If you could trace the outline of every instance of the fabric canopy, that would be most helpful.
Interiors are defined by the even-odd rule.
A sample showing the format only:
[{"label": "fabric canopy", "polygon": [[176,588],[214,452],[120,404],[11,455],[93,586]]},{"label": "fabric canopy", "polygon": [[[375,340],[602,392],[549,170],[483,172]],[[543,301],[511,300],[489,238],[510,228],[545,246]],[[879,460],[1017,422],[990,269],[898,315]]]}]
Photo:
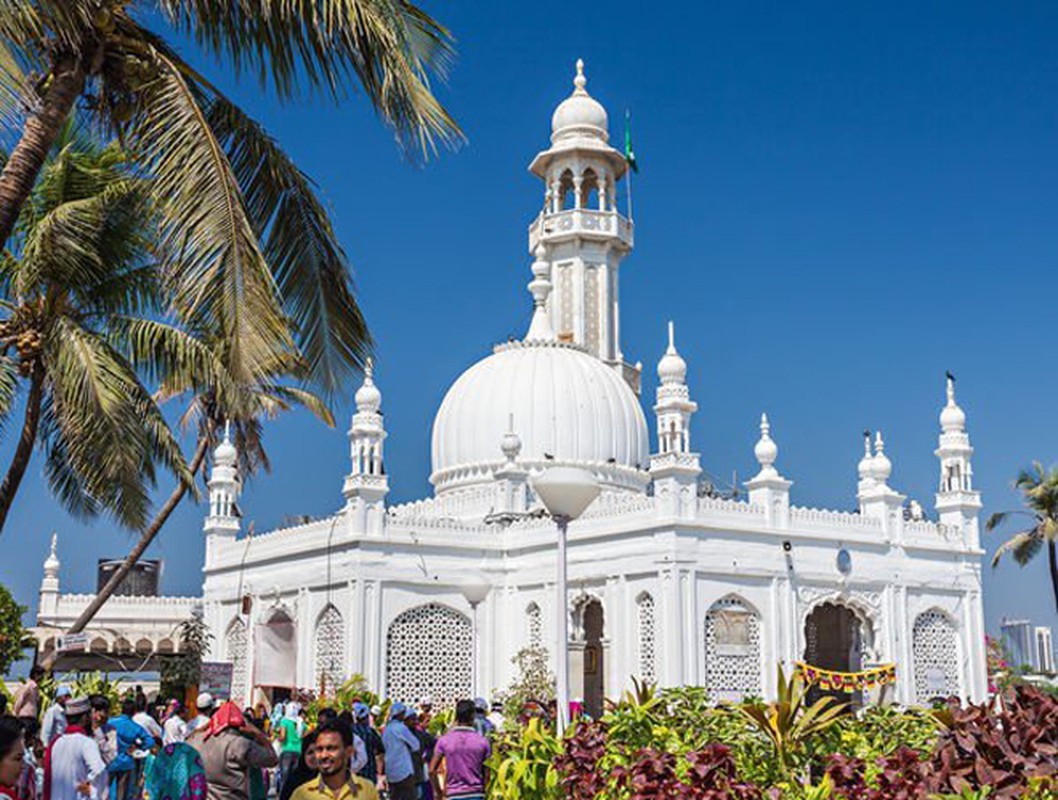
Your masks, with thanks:
[{"label": "fabric canopy", "polygon": [[296,631],[294,623],[287,619],[281,619],[257,625],[255,635],[254,684],[261,686],[287,687],[292,688],[296,686],[296,666],[297,662]]}]

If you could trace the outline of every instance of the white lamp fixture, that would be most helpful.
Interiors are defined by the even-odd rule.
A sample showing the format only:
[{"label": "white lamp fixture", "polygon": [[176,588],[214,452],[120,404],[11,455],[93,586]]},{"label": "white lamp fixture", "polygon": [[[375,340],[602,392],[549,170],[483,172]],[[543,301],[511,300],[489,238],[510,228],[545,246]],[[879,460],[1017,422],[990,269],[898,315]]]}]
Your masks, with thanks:
[{"label": "white lamp fixture", "polygon": [[557,520],[564,518],[568,521],[576,519],[587,509],[600,493],[600,487],[592,474],[586,470],[572,467],[550,467],[530,482],[532,487],[549,513]]},{"label": "white lamp fixture", "polygon": [[579,468],[555,466],[548,469],[531,481],[532,488],[557,524],[558,530],[556,598],[556,621],[557,653],[556,681],[557,731],[560,737],[564,734],[568,721],[569,703],[568,649],[567,568],[566,547],[567,529],[569,522],[579,517],[600,494],[600,486],[591,473]]}]

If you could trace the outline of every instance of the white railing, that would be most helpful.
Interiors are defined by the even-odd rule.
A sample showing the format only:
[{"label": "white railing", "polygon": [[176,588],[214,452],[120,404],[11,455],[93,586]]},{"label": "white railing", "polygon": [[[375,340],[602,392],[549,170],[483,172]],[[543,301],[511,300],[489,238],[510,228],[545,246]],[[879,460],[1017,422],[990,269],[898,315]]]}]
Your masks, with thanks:
[{"label": "white railing", "polygon": [[582,208],[540,214],[531,225],[529,230],[530,248],[535,250],[536,245],[544,238],[558,235],[578,233],[588,235],[615,236],[630,248],[634,244],[634,225],[615,211],[602,211]]},{"label": "white railing", "polygon": [[791,527],[817,527],[833,529],[845,529],[849,528],[881,530],[881,520],[855,513],[800,507],[790,507],[790,521]]}]

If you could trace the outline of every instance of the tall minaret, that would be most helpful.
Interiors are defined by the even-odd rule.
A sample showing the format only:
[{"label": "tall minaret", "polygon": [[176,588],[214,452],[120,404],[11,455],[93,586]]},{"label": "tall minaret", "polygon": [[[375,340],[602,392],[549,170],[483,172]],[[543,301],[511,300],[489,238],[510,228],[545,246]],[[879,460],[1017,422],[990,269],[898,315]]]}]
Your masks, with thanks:
[{"label": "tall minaret", "polygon": [[238,453],[231,440],[230,431],[230,423],[226,423],[223,441],[214,449],[211,475],[208,482],[209,498],[209,512],[205,520],[203,529],[207,540],[206,555],[207,567],[212,561],[212,552],[217,541],[234,539],[240,531],[241,521],[237,503],[241,492],[241,482],[238,471]]},{"label": "tall minaret", "polygon": [[947,379],[947,402],[940,414],[941,433],[939,437],[939,445],[935,453],[940,461],[940,477],[936,506],[940,523],[964,531],[967,545],[975,548],[979,546],[979,529],[978,514],[982,506],[979,492],[973,489],[971,459],[973,451],[966,428],[966,413],[956,404],[954,378],[949,372]]},{"label": "tall minaret", "polygon": [[384,520],[384,502],[389,490],[388,479],[385,473],[383,455],[383,444],[386,434],[381,410],[382,396],[373,379],[373,361],[369,358],[366,364],[363,383],[355,395],[356,409],[348,435],[350,443],[351,471],[344,481],[343,491],[353,533],[381,533]]},{"label": "tall minaret", "polygon": [[[609,144],[607,110],[587,93],[583,61],[577,61],[573,93],[557,107],[552,118],[551,147],[535,156],[529,170],[544,181],[543,210],[529,228],[529,251],[540,259],[550,261],[553,290],[547,301],[554,332],[560,340],[571,340],[619,370],[638,393],[639,368],[625,364],[620,344],[618,293],[618,270],[621,261],[633,247],[632,222],[617,211],[616,185],[628,169],[623,155]],[[546,247],[546,259],[537,252],[540,244]]]},{"label": "tall minaret", "polygon": [[676,349],[674,341],[674,326],[670,320],[668,328],[668,348],[658,364],[657,371],[660,384],[657,389],[655,406],[658,447],[658,453],[651,457],[650,471],[659,505],[670,513],[686,516],[693,516],[697,501],[697,482],[701,472],[698,454],[690,450],[690,420],[698,405],[690,399],[686,379],[687,365]]},{"label": "tall minaret", "polygon": [[58,611],[58,603],[60,586],[59,581],[59,576],[61,564],[57,554],[57,533],[53,531],[50,546],[50,552],[43,565],[44,576],[40,588],[38,611],[38,623],[47,624],[40,620],[55,617]]}]

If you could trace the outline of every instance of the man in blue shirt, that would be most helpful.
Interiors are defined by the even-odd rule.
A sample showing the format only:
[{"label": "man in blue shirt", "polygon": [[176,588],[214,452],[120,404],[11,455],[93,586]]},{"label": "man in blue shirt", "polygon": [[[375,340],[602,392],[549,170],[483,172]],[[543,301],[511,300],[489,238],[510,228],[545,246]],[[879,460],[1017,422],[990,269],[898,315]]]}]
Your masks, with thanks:
[{"label": "man in blue shirt", "polygon": [[390,709],[390,719],[383,732],[382,740],[384,748],[385,776],[391,800],[417,800],[418,778],[415,774],[412,753],[419,752],[421,746],[419,740],[406,726],[403,721],[407,708],[401,702],[395,702]]},{"label": "man in blue shirt", "polygon": [[117,736],[116,756],[108,766],[108,771],[111,775],[109,800],[134,800],[136,792],[135,770],[136,764],[131,753],[136,750],[148,750],[155,746],[155,741],[148,731],[131,719],[136,712],[135,700],[127,699],[122,704],[122,713],[109,721]]}]

